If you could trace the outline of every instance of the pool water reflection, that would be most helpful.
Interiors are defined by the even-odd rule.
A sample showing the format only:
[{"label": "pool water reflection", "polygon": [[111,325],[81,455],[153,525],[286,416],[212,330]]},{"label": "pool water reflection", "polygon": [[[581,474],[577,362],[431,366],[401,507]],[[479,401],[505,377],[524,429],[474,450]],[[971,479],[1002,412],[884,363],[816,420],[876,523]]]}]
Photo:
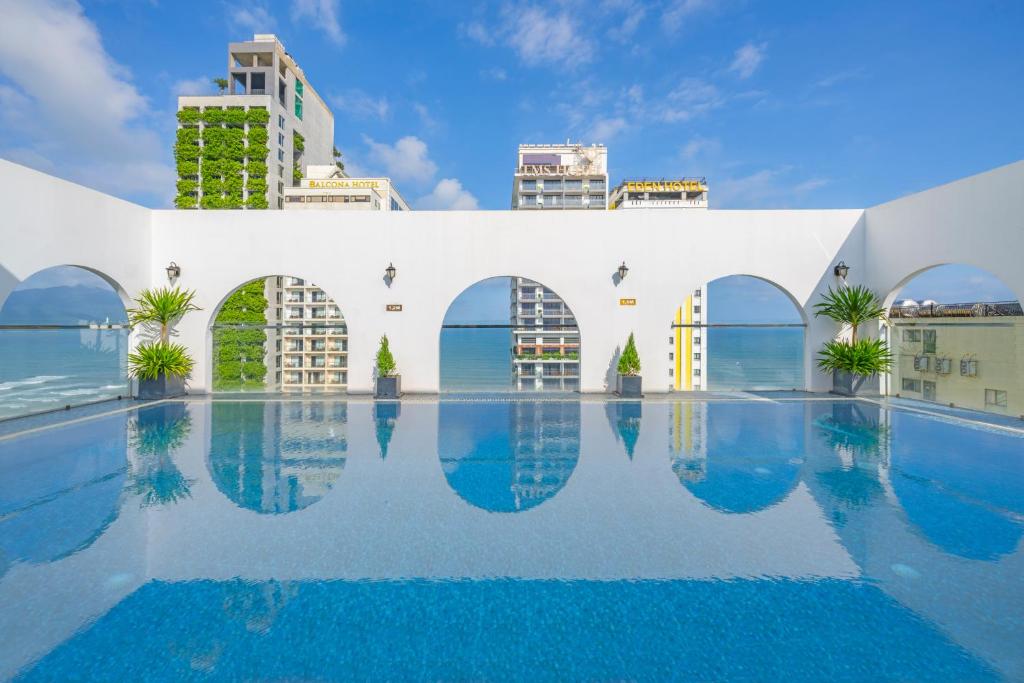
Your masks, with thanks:
[{"label": "pool water reflection", "polygon": [[1019,626],[1024,613],[1024,435],[855,401],[713,402],[447,401],[399,403],[247,400],[165,404],[0,440],[0,678],[57,679],[438,679],[991,680],[1024,678]]}]

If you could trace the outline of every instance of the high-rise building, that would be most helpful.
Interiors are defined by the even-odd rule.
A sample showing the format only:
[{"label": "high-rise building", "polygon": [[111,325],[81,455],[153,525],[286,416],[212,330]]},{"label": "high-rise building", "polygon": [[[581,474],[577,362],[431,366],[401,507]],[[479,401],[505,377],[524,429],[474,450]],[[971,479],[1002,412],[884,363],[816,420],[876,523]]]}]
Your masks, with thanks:
[{"label": "high-rise building", "polygon": [[284,188],[300,184],[306,165],[333,164],[335,159],[333,114],[314,89],[297,63],[273,34],[256,34],[251,41],[229,43],[226,78],[220,81],[221,93],[217,95],[183,95],[178,98],[178,126],[175,154],[178,175],[176,207],[202,209],[283,208]]},{"label": "high-rise building", "polygon": [[[511,281],[511,309],[513,373],[515,386],[521,390],[578,390],[580,339],[576,321],[570,309],[556,293],[539,283],[525,278],[513,277]],[[566,144],[549,145],[519,145],[512,197],[512,209],[553,210],[579,209],[604,210],[608,204],[607,148],[602,145]]]},{"label": "high-rise building", "polygon": [[306,167],[306,174],[298,187],[285,188],[285,199],[284,206],[286,210],[322,209],[339,210],[407,211],[411,209],[389,177],[349,177],[336,165],[311,165]]},{"label": "high-rise building", "polygon": [[[708,288],[705,282],[687,297],[684,303],[677,308],[669,342],[670,371],[669,388],[678,391],[707,389],[707,363],[709,348],[706,322],[708,318]],[[708,209],[708,189],[705,177],[652,180],[640,179],[625,180],[613,190],[610,200],[611,208],[617,210],[646,209]]]},{"label": "high-rise building", "polygon": [[598,144],[586,146],[580,144],[540,145],[523,144],[519,146],[512,196],[512,209],[606,209],[608,204],[607,147]]}]

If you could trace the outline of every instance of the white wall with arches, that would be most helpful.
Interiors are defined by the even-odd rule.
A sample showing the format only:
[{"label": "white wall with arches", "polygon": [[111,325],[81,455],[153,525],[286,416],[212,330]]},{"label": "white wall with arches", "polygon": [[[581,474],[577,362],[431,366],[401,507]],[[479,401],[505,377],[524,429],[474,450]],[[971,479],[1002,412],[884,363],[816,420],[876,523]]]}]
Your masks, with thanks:
[{"label": "white wall with arches", "polygon": [[[783,289],[802,310],[806,320],[805,375],[808,390],[828,390],[831,381],[813,367],[814,352],[837,331],[831,323],[812,316],[819,292],[835,282],[831,268],[841,259],[851,266],[850,281],[866,283],[885,297],[916,271],[941,262],[966,263],[990,270],[1017,293],[1024,293],[1024,274],[1018,265],[1024,246],[1024,161],[866,210],[523,212],[506,211],[345,213],[326,212],[149,210],[7,162],[0,162],[0,246],[0,303],[20,280],[47,266],[70,263],[94,269],[132,296],[145,287],[166,284],[165,266],[172,260],[181,266],[180,286],[196,289],[202,312],[189,315],[179,327],[179,339],[193,350],[198,362],[190,388],[197,393],[210,388],[211,322],[219,303],[241,283],[272,273],[299,273],[328,292],[343,312],[349,331],[349,388],[354,392],[371,390],[374,354],[380,334],[389,335],[406,391],[436,392],[439,381],[439,330],[449,305],[467,286],[490,277],[515,274],[544,283],[568,302],[576,316],[586,354],[581,357],[581,389],[592,392],[606,391],[610,363],[631,330],[636,334],[647,392],[668,388],[670,325],[675,308],[695,287],[726,275],[744,274],[762,278]],[[625,281],[615,283],[614,273],[623,260],[630,269]],[[398,275],[388,286],[383,271],[392,262]],[[402,312],[387,312],[387,304],[402,304]],[[636,306],[619,306],[619,299],[636,299]]]}]

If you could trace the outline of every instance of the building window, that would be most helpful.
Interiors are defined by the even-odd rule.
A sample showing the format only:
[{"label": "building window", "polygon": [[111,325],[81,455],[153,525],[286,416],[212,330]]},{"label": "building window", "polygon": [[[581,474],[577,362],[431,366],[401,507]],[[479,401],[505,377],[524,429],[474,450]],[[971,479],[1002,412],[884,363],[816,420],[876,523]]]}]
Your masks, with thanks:
[{"label": "building window", "polygon": [[279,128],[284,129],[285,125],[285,119],[283,115],[279,115],[278,120],[278,124]]},{"label": "building window", "polygon": [[701,359],[701,355],[699,352],[695,352],[693,355],[694,359],[699,361]]},{"label": "building window", "polygon": [[278,173],[279,177],[283,178],[284,176],[284,169],[283,165],[278,164]]},{"label": "building window", "polygon": [[701,309],[702,308],[698,305],[694,305],[696,306],[693,306],[693,312],[696,313],[700,313]]},{"label": "building window", "polygon": [[923,383],[923,399],[930,401],[935,401],[937,393],[936,392],[936,382],[924,380]]},{"label": "building window", "polygon": [[1007,408],[1007,391],[1003,390],[989,389],[985,389],[985,407],[998,407]]},{"label": "building window", "polygon": [[283,162],[284,160],[284,153],[283,149],[278,149],[278,158],[279,162]]},{"label": "building window", "polygon": [[537,187],[537,183],[536,179],[525,179],[521,180],[520,187],[521,191],[536,191]]},{"label": "building window", "polygon": [[305,201],[305,197],[300,195],[290,195],[285,198],[286,202],[291,203],[300,203]]},{"label": "building window", "polygon": [[936,330],[923,330],[923,353],[936,353]]},{"label": "building window", "polygon": [[278,189],[278,194],[284,194],[284,186],[283,182],[279,182],[277,183]]},{"label": "building window", "polygon": [[296,118],[302,121],[303,115],[303,105],[302,100],[297,94],[295,97],[294,110]]},{"label": "building window", "polygon": [[278,137],[278,144],[283,147],[284,145],[284,134],[281,132],[279,132]]},{"label": "building window", "polygon": [[693,344],[696,345],[700,345],[701,343],[701,337],[697,336],[693,338]]},{"label": "building window", "polygon": [[906,329],[902,331],[902,340],[905,342],[921,342],[921,330],[906,330]]},{"label": "building window", "polygon": [[902,380],[902,391],[921,392],[921,381],[916,379],[904,378]]},{"label": "building window", "polygon": [[695,377],[696,376],[700,376],[701,374],[701,370],[699,369],[694,369],[693,373]]}]

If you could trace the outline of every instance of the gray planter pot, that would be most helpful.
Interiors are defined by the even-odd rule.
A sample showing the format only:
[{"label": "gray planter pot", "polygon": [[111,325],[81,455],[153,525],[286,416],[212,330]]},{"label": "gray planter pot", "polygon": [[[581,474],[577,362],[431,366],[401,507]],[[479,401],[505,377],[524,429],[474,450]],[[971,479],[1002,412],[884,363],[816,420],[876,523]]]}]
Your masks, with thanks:
[{"label": "gray planter pot", "polygon": [[172,376],[161,374],[154,380],[138,379],[138,392],[136,398],[142,400],[158,400],[179,397],[186,395],[184,378],[176,376]]},{"label": "gray planter pot", "polygon": [[637,398],[642,397],[642,376],[632,376],[617,374],[616,392],[620,397]]},{"label": "gray planter pot", "polygon": [[880,382],[878,374],[867,376],[856,375],[848,372],[835,370],[833,374],[833,393],[845,396],[880,396]]},{"label": "gray planter pot", "polygon": [[386,377],[376,377],[375,392],[374,397],[380,399],[398,399],[401,395],[401,375]]}]

